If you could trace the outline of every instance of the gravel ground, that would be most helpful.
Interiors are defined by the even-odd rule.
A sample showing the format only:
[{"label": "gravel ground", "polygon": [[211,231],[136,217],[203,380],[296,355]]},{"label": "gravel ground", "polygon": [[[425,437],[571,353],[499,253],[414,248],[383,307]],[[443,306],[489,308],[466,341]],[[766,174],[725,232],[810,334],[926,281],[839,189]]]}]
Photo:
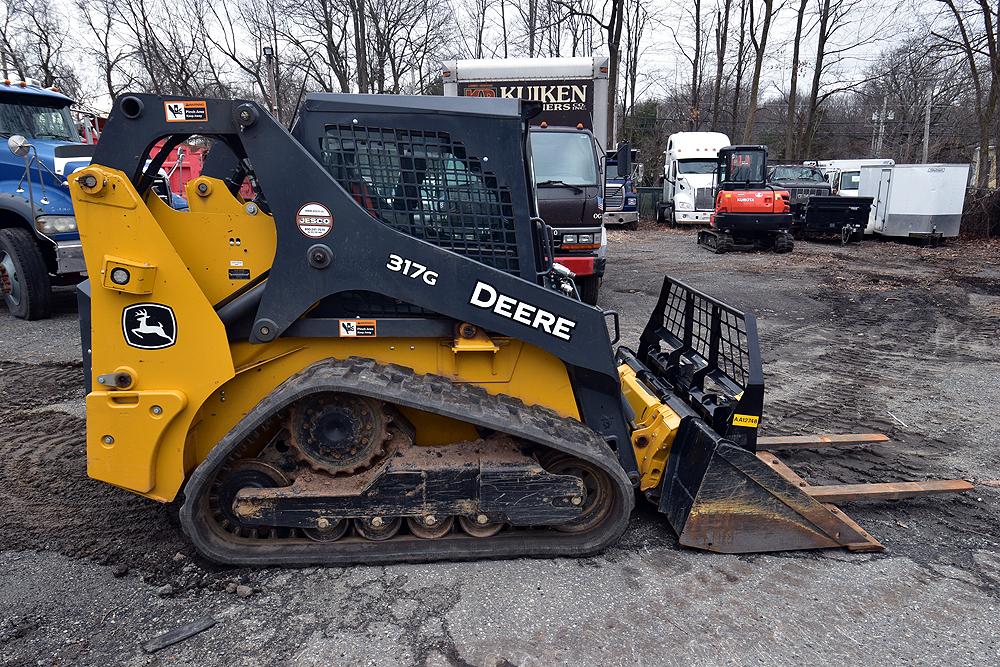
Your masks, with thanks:
[{"label": "gravel ground", "polygon": [[[0,665],[262,665],[662,665],[870,663],[996,665],[1000,658],[994,639],[1000,629],[1000,519],[1000,427],[993,415],[1000,400],[1000,246],[954,244],[934,249],[874,241],[857,246],[798,244],[793,255],[743,254],[716,256],[695,247],[693,233],[645,227],[636,232],[613,231],[602,305],[621,312],[624,343],[635,343],[658,294],[662,274],[668,273],[758,315],[768,389],[763,434],[879,430],[893,437],[891,444],[847,450],[787,453],[782,458],[812,483],[960,477],[978,482],[974,492],[960,496],[852,505],[848,513],[887,546],[882,554],[852,554],[836,551],[730,557],[680,550],[666,520],[642,503],[621,543],[596,558],[367,567],[248,570],[216,567],[195,555],[178,527],[175,506],[162,506],[86,478],[79,341],[72,291],[61,291],[53,320],[26,324],[0,312],[0,498],[10,511],[0,518]],[[152,655],[141,644],[167,630],[210,615],[218,624],[201,634]]]}]

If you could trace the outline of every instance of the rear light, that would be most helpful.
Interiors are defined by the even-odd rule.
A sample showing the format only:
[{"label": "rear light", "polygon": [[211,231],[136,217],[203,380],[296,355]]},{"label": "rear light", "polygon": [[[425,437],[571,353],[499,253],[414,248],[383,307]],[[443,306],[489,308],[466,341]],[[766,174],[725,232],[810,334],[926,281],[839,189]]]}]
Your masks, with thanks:
[{"label": "rear light", "polygon": [[600,248],[600,244],[568,244],[564,243],[560,246],[562,250],[580,251],[583,250],[595,250]]}]

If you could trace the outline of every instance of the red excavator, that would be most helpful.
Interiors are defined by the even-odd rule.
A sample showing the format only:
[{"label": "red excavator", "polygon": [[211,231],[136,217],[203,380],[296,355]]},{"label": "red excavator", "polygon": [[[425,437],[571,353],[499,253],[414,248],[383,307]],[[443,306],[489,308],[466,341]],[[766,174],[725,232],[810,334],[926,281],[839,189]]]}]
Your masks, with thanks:
[{"label": "red excavator", "polygon": [[791,229],[793,222],[788,191],[775,188],[767,183],[767,146],[728,146],[719,151],[717,170],[717,192],[715,210],[710,222],[710,228],[699,231],[698,244],[720,253],[736,250],[771,249],[778,253],[790,252],[793,248]]}]

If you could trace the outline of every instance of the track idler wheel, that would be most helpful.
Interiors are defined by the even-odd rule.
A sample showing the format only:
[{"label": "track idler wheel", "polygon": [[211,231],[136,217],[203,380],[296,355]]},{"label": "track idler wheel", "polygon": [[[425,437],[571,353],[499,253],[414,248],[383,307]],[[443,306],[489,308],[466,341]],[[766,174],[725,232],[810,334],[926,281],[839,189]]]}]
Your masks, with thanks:
[{"label": "track idler wheel", "polygon": [[402,519],[398,517],[394,518],[379,517],[375,517],[354,519],[353,523],[356,531],[361,537],[373,541],[382,541],[387,540],[395,536],[398,532],[402,524]]},{"label": "track idler wheel", "polygon": [[454,517],[441,518],[432,515],[428,515],[423,517],[409,517],[405,520],[410,531],[414,536],[424,539],[437,539],[445,536],[450,532],[454,524]]},{"label": "track idler wheel", "polygon": [[610,481],[600,469],[589,462],[571,457],[558,456],[544,464],[545,469],[551,474],[575,476],[583,480],[587,496],[582,501],[582,511],[578,517],[568,522],[554,526],[555,529],[564,532],[581,532],[589,530],[600,523],[611,508],[613,493]]},{"label": "track idler wheel", "polygon": [[279,469],[267,463],[256,460],[244,459],[234,461],[216,480],[212,487],[210,497],[210,505],[220,526],[233,535],[245,537],[268,537],[271,531],[288,532],[284,529],[245,525],[233,509],[234,502],[239,491],[245,488],[273,488],[287,486],[291,483]]}]

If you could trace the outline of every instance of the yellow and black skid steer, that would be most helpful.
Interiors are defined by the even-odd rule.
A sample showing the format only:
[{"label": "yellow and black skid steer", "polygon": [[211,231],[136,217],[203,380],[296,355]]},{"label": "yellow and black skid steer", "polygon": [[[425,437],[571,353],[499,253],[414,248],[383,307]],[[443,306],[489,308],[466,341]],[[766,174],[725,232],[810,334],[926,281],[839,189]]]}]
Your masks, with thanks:
[{"label": "yellow and black skid steer", "polygon": [[[183,500],[180,522],[194,544],[208,558],[233,565],[332,564],[591,554],[613,544],[625,530],[638,490],[664,513],[685,545],[724,553],[834,547],[878,549],[880,544],[830,503],[857,497],[892,497],[969,488],[961,481],[869,485],[864,488],[810,487],[763,447],[758,434],[765,390],[754,318],[668,277],[637,349],[617,348],[618,316],[581,303],[568,272],[553,261],[552,232],[538,216],[531,185],[527,112],[517,100],[326,94],[309,95],[290,133],[255,102],[126,94],[117,99],[90,165],[69,179],[90,279],[79,290],[86,379],[88,475],[159,501]],[[186,187],[187,209],[178,210],[152,186],[164,155],[193,136],[213,143],[202,173]],[[769,447],[822,444],[838,437],[772,439]],[[843,441],[876,440],[881,436],[840,436]],[[246,182],[254,196],[239,195]]]}]

